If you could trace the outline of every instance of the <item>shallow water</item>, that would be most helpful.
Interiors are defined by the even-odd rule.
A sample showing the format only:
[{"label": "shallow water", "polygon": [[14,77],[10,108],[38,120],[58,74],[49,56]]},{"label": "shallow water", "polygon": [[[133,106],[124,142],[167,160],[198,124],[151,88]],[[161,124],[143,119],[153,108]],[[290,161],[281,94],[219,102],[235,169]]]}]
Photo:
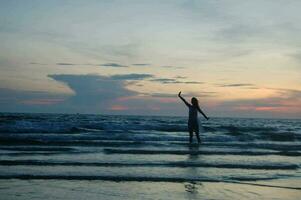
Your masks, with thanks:
[{"label": "shallow water", "polygon": [[[301,181],[301,120],[256,119],[213,118],[208,121],[201,121],[202,126],[201,133],[202,145],[188,145],[187,121],[185,117],[110,116],[90,115],[32,114],[0,114],[0,178],[2,183],[8,187],[0,187],[1,194],[13,191],[14,184],[25,184],[24,194],[28,191],[28,198],[33,191],[27,188],[30,184],[44,180],[44,185],[32,187],[36,196],[46,195],[46,188],[57,182],[63,182],[72,187],[83,187],[90,191],[89,185],[94,188],[99,184],[110,189],[95,189],[95,198],[98,194],[103,199],[117,199],[121,196],[130,199],[137,190],[133,187],[142,187],[139,198],[172,199],[194,199],[202,197],[206,199],[255,199],[283,199],[283,193],[290,193],[289,199],[299,199],[294,194],[300,194],[300,189],[295,185]],[[156,183],[174,191],[169,197],[165,195],[162,188],[158,188]],[[67,196],[71,199],[77,192],[72,190]],[[8,195],[6,199],[14,199]],[[194,187],[197,193],[194,197]],[[58,191],[65,191],[61,187]],[[274,191],[271,194],[265,191]],[[275,189],[269,186],[277,186]]]}]

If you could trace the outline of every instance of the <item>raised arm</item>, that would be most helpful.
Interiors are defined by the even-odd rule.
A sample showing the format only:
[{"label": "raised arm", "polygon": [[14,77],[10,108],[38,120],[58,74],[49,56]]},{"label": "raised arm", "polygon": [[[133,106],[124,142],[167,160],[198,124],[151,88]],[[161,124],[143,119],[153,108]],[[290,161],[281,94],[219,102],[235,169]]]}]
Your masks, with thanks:
[{"label": "raised arm", "polygon": [[179,98],[184,102],[186,106],[190,107],[191,106],[181,95],[181,90],[178,95]]},{"label": "raised arm", "polygon": [[201,110],[199,106],[197,107],[198,111],[204,116],[204,119],[205,117],[208,121],[209,117],[207,117],[205,113]]}]

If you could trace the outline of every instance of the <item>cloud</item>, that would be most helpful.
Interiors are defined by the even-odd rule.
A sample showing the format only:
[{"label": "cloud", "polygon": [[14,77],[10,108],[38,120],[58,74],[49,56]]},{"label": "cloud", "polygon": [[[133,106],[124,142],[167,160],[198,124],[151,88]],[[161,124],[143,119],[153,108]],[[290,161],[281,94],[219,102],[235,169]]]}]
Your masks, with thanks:
[{"label": "cloud", "polygon": [[149,78],[151,78],[154,76],[150,74],[136,74],[132,73],[134,74],[128,74],[114,75],[110,76],[111,79],[116,80],[141,80]]},{"label": "cloud", "polygon": [[55,75],[49,75],[50,78],[65,84],[73,90],[75,94],[67,99],[60,106],[65,108],[60,111],[69,111],[83,113],[107,113],[130,114],[145,114],[149,115],[160,114],[174,114],[179,112],[178,101],[176,97],[177,94],[145,94],[126,88],[127,84],[126,80],[131,80],[142,79],[152,77],[152,75],[146,74],[130,74],[109,76],[89,75],[69,75],[57,74]]},{"label": "cloud", "polygon": [[68,63],[56,63],[57,65],[66,66],[70,66],[83,65],[94,66],[98,66],[113,67],[117,67],[115,68],[124,67],[128,67],[128,66],[115,63],[111,63],[99,64],[84,64]]},{"label": "cloud", "polygon": [[[129,66],[119,64],[117,63],[112,63],[96,64],[86,64],[88,63],[84,64],[77,63],[63,62],[59,62],[54,64],[57,64],[55,65],[64,66],[97,66],[114,67],[118,68],[121,67],[127,67]],[[31,62],[31,63],[28,64],[37,65],[49,65],[44,63]],[[136,65],[140,65],[140,66],[144,65],[148,65],[146,64],[134,64]]]},{"label": "cloud", "polygon": [[66,95],[54,93],[45,92],[41,91],[33,91],[23,90],[19,90],[4,88],[0,88],[0,99],[1,103],[21,103],[28,104],[25,102],[29,101],[27,102],[38,100],[44,101],[43,100],[50,102],[53,100],[53,102],[56,102],[66,98]]},{"label": "cloud", "polygon": [[28,64],[35,65],[47,65],[49,64],[35,62],[31,62]]},{"label": "cloud", "polygon": [[236,115],[243,116],[250,116],[259,117],[257,116],[266,117],[271,117],[275,116],[280,117],[290,117],[301,118],[301,90],[281,89],[273,88],[278,93],[272,97],[267,98],[253,99],[234,100],[221,102],[216,108],[222,112],[232,112]]},{"label": "cloud", "polygon": [[[161,92],[153,93],[145,93],[131,90],[127,88],[127,81],[137,77],[133,75],[127,77],[117,78],[113,76],[102,76],[90,74],[86,75],[74,75],[54,74],[49,77],[68,86],[74,93],[73,95],[50,93],[46,92],[28,91],[13,90],[0,88],[0,108],[2,112],[31,112],[90,113],[110,114],[114,113],[123,114],[167,114],[172,115],[185,113],[185,106],[182,105],[177,97],[177,93],[165,93]],[[217,93],[209,91],[189,92],[183,92],[183,96],[188,100],[193,96],[200,98],[201,106],[211,115],[221,116],[252,117],[270,117],[275,116],[280,117],[301,118],[301,91],[281,88],[269,88],[277,92],[274,96],[267,98],[255,99],[219,100]],[[141,78],[146,76],[142,74]]]},{"label": "cloud", "polygon": [[138,64],[133,64],[131,65],[138,66],[149,66],[151,64],[147,63],[136,63]]},{"label": "cloud", "polygon": [[182,76],[177,76],[173,78],[180,79],[186,79],[188,77]]},{"label": "cloud", "polygon": [[[143,80],[154,76],[150,74],[126,74],[109,76],[89,75],[65,75],[59,74],[57,75],[48,75],[52,78],[67,85],[70,89],[74,91],[75,95],[69,97],[64,103],[64,107],[67,107],[75,112],[80,112],[84,111],[93,113],[98,112],[133,114],[159,114],[168,113],[173,114],[179,112],[179,108],[183,108],[178,105],[178,101],[177,94],[163,93],[145,93],[131,90],[126,87],[128,81]],[[201,92],[199,93],[186,93],[185,95],[200,97],[208,97],[216,94],[213,92]]]},{"label": "cloud", "polygon": [[185,81],[182,83],[189,84],[203,84],[205,82],[195,81]]},{"label": "cloud", "polygon": [[46,98],[38,98],[40,99],[36,99],[24,100],[22,102],[23,104],[32,105],[51,105],[60,103],[64,101],[64,99],[56,98],[44,99]]},{"label": "cloud", "polygon": [[155,82],[159,82],[164,84],[179,83],[181,82],[176,80],[177,79],[167,78],[154,78],[156,79],[152,79],[149,81]]},{"label": "cloud", "polygon": [[102,64],[99,66],[113,67],[127,67],[129,66],[123,65],[122,65],[115,63],[104,63],[106,64]]},{"label": "cloud", "polygon": [[170,68],[179,69],[183,69],[183,67],[180,67],[168,65],[166,66],[160,66],[163,68]]},{"label": "cloud", "polygon": [[236,83],[232,84],[220,84],[217,86],[222,87],[242,87],[255,86],[254,84],[246,83]]},{"label": "cloud", "polygon": [[80,64],[68,63],[55,63],[58,65],[78,65]]},{"label": "cloud", "polygon": [[80,64],[68,63],[56,63],[56,65],[60,65],[67,66],[79,65]]},{"label": "cloud", "polygon": [[[131,110],[133,112],[142,112],[147,110],[146,102],[150,102],[153,100],[145,99],[137,99],[140,93],[126,88],[128,85],[128,81],[137,81],[153,77],[151,74],[125,74],[109,76],[95,75],[91,74],[85,75],[57,74],[52,74],[47,76],[56,81],[63,83],[73,91],[73,94],[62,94],[34,91],[26,91],[6,89],[0,89],[0,109],[4,112],[45,112],[90,113],[110,113],[110,111],[118,112]],[[121,105],[119,99],[129,99]]]},{"label": "cloud", "polygon": [[[152,109],[145,104],[157,105],[153,100],[137,98],[140,93],[126,88],[128,84],[128,80],[140,80],[153,76],[149,74],[129,74],[109,76],[93,75],[94,74],[82,75],[60,74],[52,74],[47,76],[56,81],[63,83],[73,91],[73,94],[61,94],[44,92],[30,91],[25,91],[6,89],[0,89],[0,110],[3,112],[48,112],[71,113],[101,113],[124,112],[126,114],[129,112],[135,113],[140,112],[140,114],[147,113],[147,109]],[[123,99],[127,101],[119,101]]]},{"label": "cloud", "polygon": [[[116,63],[112,63],[96,64],[87,63],[85,64],[75,63],[63,62],[59,62],[54,64],[57,64],[55,65],[64,66],[98,66],[111,67],[120,68],[124,67],[128,67],[128,66]],[[49,65],[49,64],[33,62],[32,62],[28,64],[37,65]],[[148,65],[150,64],[146,64],[140,63],[142,64],[134,64],[132,65],[141,66]]]},{"label": "cloud", "polygon": [[65,101],[65,105],[66,109],[72,110],[78,112],[88,112],[93,113],[108,110],[114,105],[116,99],[123,97],[135,96],[139,93],[125,88],[125,80],[131,80],[135,76],[130,76],[121,78],[117,78],[113,76],[85,75],[71,75],[55,74],[53,75],[49,75],[49,77],[57,81],[64,83],[74,91],[75,95],[71,96]]},{"label": "cloud", "polygon": [[149,81],[155,82],[159,82],[163,84],[202,84],[205,82],[195,81],[180,81],[176,79],[172,78],[154,78],[156,79],[152,79]]},{"label": "cloud", "polygon": [[65,101],[68,97],[67,95],[63,94],[54,93],[38,91],[29,91],[4,88],[0,88],[0,110],[3,112],[49,112],[48,107],[49,106],[51,106],[59,104]]},{"label": "cloud", "polygon": [[[216,96],[216,92],[206,92],[203,91],[199,92],[190,92],[183,94],[182,95],[182,96],[189,97],[207,97]],[[178,93],[140,93],[146,96],[148,96],[160,98],[176,98],[178,97]]]}]

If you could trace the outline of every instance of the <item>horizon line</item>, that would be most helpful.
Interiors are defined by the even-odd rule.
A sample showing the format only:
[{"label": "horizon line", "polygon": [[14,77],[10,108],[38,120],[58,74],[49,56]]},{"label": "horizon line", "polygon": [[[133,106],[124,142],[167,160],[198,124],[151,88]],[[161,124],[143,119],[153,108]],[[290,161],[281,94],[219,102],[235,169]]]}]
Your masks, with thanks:
[{"label": "horizon line", "polygon": [[[66,115],[91,115],[110,116],[138,116],[157,117],[187,117],[187,115],[165,115],[163,114],[154,115],[130,114],[123,114],[109,113],[111,114],[105,113],[75,113],[66,113],[52,112],[54,113],[48,112],[4,112],[0,111],[0,115],[3,114],[49,114],[53,115],[57,114]],[[212,116],[208,118],[225,118],[244,119],[267,119],[278,120],[276,119],[285,120],[301,120],[301,118],[297,118],[291,117],[293,118],[285,117],[245,117],[229,116]]]}]

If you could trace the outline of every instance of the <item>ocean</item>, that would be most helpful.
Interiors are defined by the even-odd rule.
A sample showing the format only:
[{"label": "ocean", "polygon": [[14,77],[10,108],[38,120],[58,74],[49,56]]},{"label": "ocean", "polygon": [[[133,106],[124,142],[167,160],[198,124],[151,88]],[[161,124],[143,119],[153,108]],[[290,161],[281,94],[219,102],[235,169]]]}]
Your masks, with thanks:
[{"label": "ocean", "polygon": [[200,135],[202,143],[198,145],[194,136],[194,144],[189,144],[189,135],[187,131],[187,117],[135,116],[122,116],[71,114],[24,114],[2,113],[0,117],[0,195],[1,199],[152,199],[301,199],[301,120],[295,119],[250,119],[228,118],[212,118],[207,121],[200,118]]}]

